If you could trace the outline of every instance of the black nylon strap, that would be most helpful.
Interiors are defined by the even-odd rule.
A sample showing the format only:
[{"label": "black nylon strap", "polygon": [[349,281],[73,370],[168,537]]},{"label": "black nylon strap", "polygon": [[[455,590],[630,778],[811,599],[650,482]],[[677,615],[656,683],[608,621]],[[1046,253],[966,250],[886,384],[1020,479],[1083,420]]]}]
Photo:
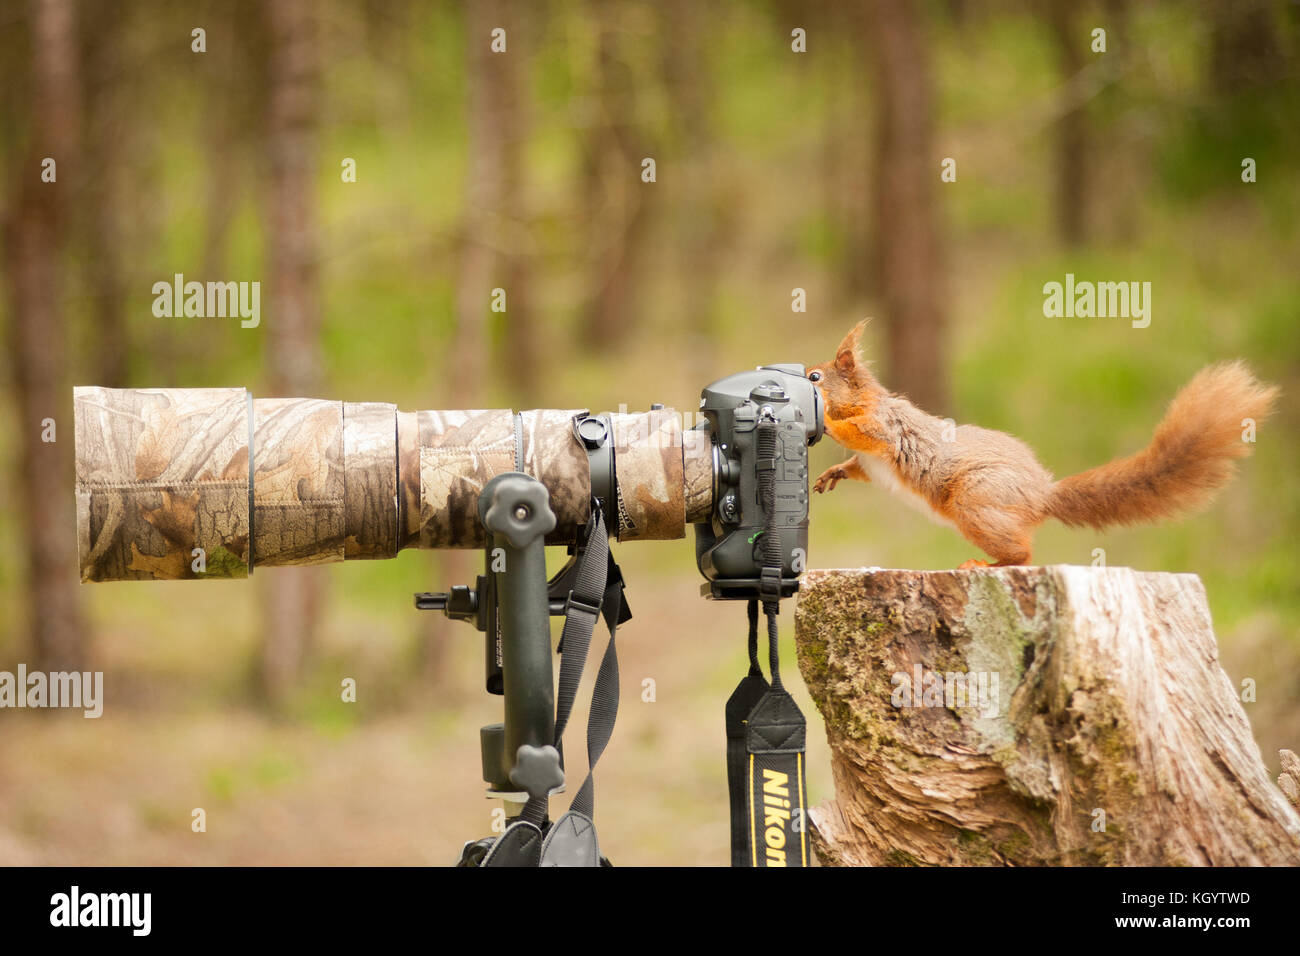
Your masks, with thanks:
[{"label": "black nylon strap", "polygon": [[[595,679],[588,723],[587,743],[589,772],[570,806],[570,811],[582,814],[589,819],[594,816],[594,768],[612,736],[617,714],[620,690],[615,636],[618,625],[630,617],[625,599],[622,575],[610,551],[603,515],[598,503],[593,500],[589,535],[575,570],[575,581],[568,600],[561,637],[561,659],[554,744],[563,759],[562,737],[569,721],[587,658],[596,621],[603,616],[611,635]],[[541,827],[546,815],[546,798],[531,798],[520,815],[525,820]]]},{"label": "black nylon strap", "polygon": [[576,569],[575,583],[569,597],[560,641],[561,663],[558,686],[554,744],[563,756],[562,740],[577,694],[596,622],[600,614],[609,577],[610,551],[603,515],[597,503],[593,501],[589,535]]},{"label": "black nylon strap", "polygon": [[740,682],[726,704],[726,753],[731,825],[731,865],[738,867],[749,866],[751,857],[747,819],[747,768],[746,721],[753,708],[769,689],[769,684],[762,675],[757,656],[757,636],[758,602],[752,599],[748,604],[748,649],[750,664],[749,672]]},{"label": "black nylon strap", "polygon": [[551,826],[542,845],[539,866],[544,867],[597,867],[601,865],[601,857],[594,823],[583,814],[570,810],[555,821]]},{"label": "black nylon strap", "polygon": [[482,867],[538,867],[540,860],[543,841],[541,830],[529,821],[515,820],[495,842],[478,865]]},{"label": "black nylon strap", "polygon": [[581,813],[590,818],[594,818],[594,769],[612,735],[618,711],[620,687],[616,647],[617,624],[626,619],[626,607],[623,597],[623,580],[611,554],[608,558],[607,586],[602,604],[602,611],[610,636],[594,685],[588,725],[588,752],[589,772],[582,786],[572,802],[569,810]]},{"label": "black nylon strap", "polygon": [[750,865],[758,867],[781,867],[806,866],[808,861],[806,829],[806,785],[803,760],[806,736],[806,724],[798,706],[787,691],[774,687],[755,705],[746,723],[747,777],[746,794],[749,816],[746,826]]},{"label": "black nylon strap", "polygon": [[[762,561],[760,580],[760,589],[764,612],[771,617],[779,612],[782,558],[779,535],[775,526],[775,490],[776,472],[774,463],[771,467],[760,467],[757,474],[758,496],[765,515],[765,528],[760,541],[760,553]],[[760,461],[775,462],[778,456],[778,426],[774,420],[767,418],[758,423],[756,431],[756,453]],[[772,683],[779,687],[779,674],[773,671]]]},{"label": "black nylon strap", "polygon": [[748,634],[747,643],[747,649],[749,660],[749,669],[748,676],[762,676],[761,667],[758,660],[757,645],[758,602],[750,599],[747,603]]},{"label": "black nylon strap", "polygon": [[[593,499],[587,539],[579,556],[575,573],[574,587],[570,591],[560,640],[561,662],[556,701],[557,706],[554,745],[559,750],[563,767],[562,738],[571,714],[588,654],[592,635],[603,604],[612,561],[602,512],[597,502]],[[521,813],[521,818],[540,827],[544,822],[547,809],[547,797],[533,797],[528,800]]]}]

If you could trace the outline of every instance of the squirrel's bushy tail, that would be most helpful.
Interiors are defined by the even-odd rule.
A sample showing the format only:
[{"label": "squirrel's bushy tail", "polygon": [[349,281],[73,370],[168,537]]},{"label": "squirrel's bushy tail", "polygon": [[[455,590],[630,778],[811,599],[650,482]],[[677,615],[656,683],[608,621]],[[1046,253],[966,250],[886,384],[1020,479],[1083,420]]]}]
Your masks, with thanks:
[{"label": "squirrel's bushy tail", "polygon": [[1243,440],[1244,418],[1261,422],[1270,414],[1279,391],[1276,387],[1258,382],[1243,361],[1232,361],[1204,367],[1173,399],[1149,446],[1141,452],[1060,480],[1052,487],[1045,513],[1069,526],[1090,526],[1098,530],[1107,526],[1151,522],[1184,515],[1208,503],[1214,492],[1233,477],[1236,459],[1250,454],[1253,445]]}]

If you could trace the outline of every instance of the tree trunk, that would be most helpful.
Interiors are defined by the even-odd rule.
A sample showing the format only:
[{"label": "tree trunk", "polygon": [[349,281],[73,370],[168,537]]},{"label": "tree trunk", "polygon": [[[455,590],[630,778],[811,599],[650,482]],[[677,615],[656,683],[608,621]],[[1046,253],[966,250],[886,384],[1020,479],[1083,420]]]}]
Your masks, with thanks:
[{"label": "tree trunk", "polygon": [[[318,83],[313,5],[305,0],[279,0],[266,6],[270,39],[267,148],[269,152],[268,241],[270,264],[269,310],[264,317],[268,384],[272,394],[279,397],[321,397],[322,373],[314,192],[317,168],[315,131]],[[291,572],[269,573],[263,587],[264,604],[261,672],[262,690],[272,705],[281,705],[301,677],[314,640],[323,592],[320,568],[296,568]]]},{"label": "tree trunk", "polygon": [[1231,3],[1213,3],[1209,5],[1210,32],[1210,56],[1208,73],[1213,93],[1218,96],[1230,96],[1278,82],[1287,75],[1287,56],[1281,39],[1287,32],[1278,15],[1280,5],[1269,0],[1235,0]]},{"label": "tree trunk", "polygon": [[[26,599],[36,670],[84,670],[87,646],[80,615],[72,479],[72,435],[71,392],[65,386],[66,356],[64,317],[60,306],[62,229],[70,203],[68,193],[78,163],[76,133],[79,113],[74,9],[70,0],[38,0],[30,5],[33,104],[30,147],[20,165],[13,170],[12,207],[7,210],[4,233],[10,302],[11,367],[14,381],[20,448],[19,510],[25,519]],[[43,158],[56,160],[56,182],[41,181]],[[43,419],[56,421],[56,442],[42,441]]]},{"label": "tree trunk", "polygon": [[518,408],[529,408],[538,398],[538,384],[544,357],[538,354],[537,319],[530,300],[531,256],[529,207],[525,155],[528,127],[528,41],[543,32],[533,21],[540,21],[544,10],[517,1],[506,5],[516,44],[507,53],[495,56],[491,65],[497,78],[490,88],[495,101],[488,106],[500,128],[499,144],[502,151],[496,218],[502,233],[495,243],[502,283],[508,294],[503,333],[494,355],[506,377],[512,402]]},{"label": "tree trunk", "polygon": [[624,6],[593,3],[589,14],[596,33],[597,50],[593,97],[594,111],[584,145],[585,153],[583,185],[586,208],[586,224],[591,246],[589,291],[583,319],[582,340],[584,347],[607,353],[621,345],[638,322],[638,279],[648,233],[649,191],[660,187],[642,182],[642,162],[648,154],[632,118],[636,116],[637,79],[631,66],[622,57],[619,40],[619,14]]},{"label": "tree trunk", "polygon": [[224,34],[221,42],[211,43],[201,59],[206,96],[204,102],[205,171],[201,265],[206,278],[223,279],[227,268],[231,231],[250,180],[255,180],[246,165],[246,152],[251,142],[246,130],[266,118],[263,87],[269,76],[260,36],[241,28],[241,20],[253,11],[238,2],[214,9],[208,19],[210,35]]},{"label": "tree trunk", "polygon": [[866,83],[843,83],[844,73],[870,70],[874,44],[864,39],[871,28],[871,10],[860,4],[818,6],[810,3],[807,14],[797,22],[810,22],[809,31],[825,31],[828,50],[816,58],[828,100],[822,146],[822,207],[842,241],[833,279],[836,297],[829,310],[838,314],[850,314],[880,286],[879,261],[873,236],[876,229],[876,183],[871,168],[878,146],[875,129],[861,118],[871,115],[881,94]]},{"label": "tree trunk", "polygon": [[[1078,245],[1087,239],[1087,219],[1089,202],[1088,173],[1089,134],[1086,99],[1080,99],[1057,121],[1056,159],[1053,165],[1056,177],[1055,200],[1058,229],[1062,240],[1069,245]],[[1049,8],[1049,19],[1056,48],[1063,83],[1068,84],[1084,67],[1084,59],[1090,38],[1089,31],[1077,29],[1075,14],[1076,6],[1073,0],[1053,0]],[[1105,55],[1123,55],[1118,52]]]},{"label": "tree trunk", "polygon": [[[466,407],[483,393],[490,355],[502,364],[501,375],[516,399],[530,399],[536,390],[538,359],[529,308],[523,158],[525,116],[524,95],[526,35],[519,5],[487,0],[467,6],[467,80],[468,172],[456,301],[456,334],[450,354],[448,407]],[[492,351],[488,323],[496,287],[505,290],[504,337],[500,350]],[[502,53],[491,50],[492,30],[505,29],[507,47]]]},{"label": "tree trunk", "polygon": [[925,9],[909,0],[873,0],[866,26],[876,72],[878,112],[874,190],[876,221],[875,255],[885,314],[891,386],[929,412],[942,415],[948,408],[946,341],[943,307],[944,269],[941,256],[937,209],[933,191],[940,182],[940,157],[935,155],[932,132],[934,91],[923,20]]},{"label": "tree trunk", "polygon": [[1195,575],[1057,566],[961,571],[824,570],[807,574],[796,612],[796,640],[801,671],[827,726],[837,798],[811,812],[815,845],[824,862],[851,865],[1267,865],[1300,863],[1300,817],[1267,775],[1235,688],[1221,668],[1203,587]]},{"label": "tree trunk", "polygon": [[94,380],[104,387],[125,388],[128,371],[129,342],[121,250],[122,241],[120,192],[124,153],[129,152],[120,142],[128,135],[120,80],[122,39],[121,12],[106,5],[91,4],[83,7],[86,23],[84,93],[87,155],[96,158],[92,168],[80,177],[86,196],[83,207],[94,306],[92,312],[95,360]]}]

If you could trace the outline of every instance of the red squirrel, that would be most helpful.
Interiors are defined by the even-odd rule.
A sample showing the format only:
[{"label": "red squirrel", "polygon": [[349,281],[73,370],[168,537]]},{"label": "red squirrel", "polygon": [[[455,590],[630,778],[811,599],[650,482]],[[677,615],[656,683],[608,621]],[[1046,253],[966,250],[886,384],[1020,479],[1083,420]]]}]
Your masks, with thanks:
[{"label": "red squirrel", "polygon": [[1029,564],[1033,533],[1046,518],[1054,518],[1071,527],[1088,526],[1095,528],[1157,521],[1187,514],[1203,506],[1234,475],[1234,460],[1250,454],[1251,444],[1243,439],[1244,419],[1262,422],[1271,412],[1279,389],[1257,381],[1242,361],[1230,361],[1204,367],[1174,398],[1146,450],[1056,481],[1027,445],[1007,434],[970,425],[957,426],[923,412],[901,395],[890,393],[876,379],[858,354],[863,323],[859,323],[841,342],[834,360],[809,368],[806,375],[823,393],[825,432],[855,455],[821,473],[814,486],[816,493],[833,490],[841,479],[878,480],[942,523],[950,525],[997,562],[971,559],[959,569]]}]

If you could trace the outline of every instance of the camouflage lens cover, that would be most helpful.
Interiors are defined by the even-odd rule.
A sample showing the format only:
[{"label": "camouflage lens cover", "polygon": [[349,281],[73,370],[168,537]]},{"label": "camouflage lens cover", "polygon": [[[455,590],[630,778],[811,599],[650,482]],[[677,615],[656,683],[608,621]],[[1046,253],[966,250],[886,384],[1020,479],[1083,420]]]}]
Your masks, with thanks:
[{"label": "camouflage lens cover", "polygon": [[121,390],[79,386],[74,392],[76,446],[76,493],[81,580],[162,580],[213,577],[245,577],[249,570],[249,396],[245,389],[157,389]]}]

